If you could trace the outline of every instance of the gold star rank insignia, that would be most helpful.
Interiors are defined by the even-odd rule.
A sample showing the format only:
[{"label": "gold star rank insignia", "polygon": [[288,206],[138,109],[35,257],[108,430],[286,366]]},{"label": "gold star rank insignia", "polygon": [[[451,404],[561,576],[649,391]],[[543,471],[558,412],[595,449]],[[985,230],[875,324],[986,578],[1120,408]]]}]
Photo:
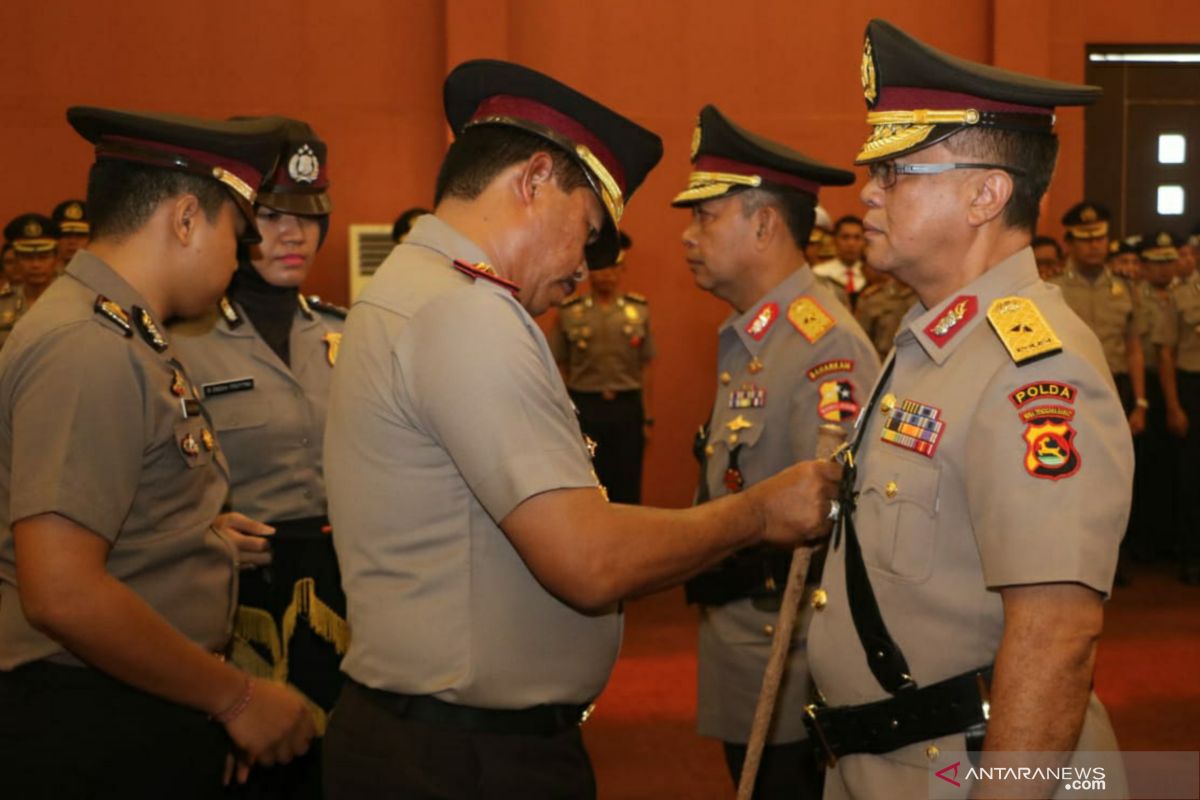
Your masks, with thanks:
[{"label": "gold star rank insignia", "polygon": [[988,321],[1015,363],[1020,366],[1062,352],[1062,343],[1048,324],[1034,303],[1026,297],[1010,296],[992,301],[987,314]]},{"label": "gold star rank insignia", "polygon": [[835,321],[814,298],[807,295],[798,297],[788,306],[787,319],[808,342],[815,343],[836,325]]},{"label": "gold star rank insignia", "polygon": [[328,332],[323,337],[326,347],[327,360],[331,368],[335,366],[339,351],[342,334],[337,332]]}]

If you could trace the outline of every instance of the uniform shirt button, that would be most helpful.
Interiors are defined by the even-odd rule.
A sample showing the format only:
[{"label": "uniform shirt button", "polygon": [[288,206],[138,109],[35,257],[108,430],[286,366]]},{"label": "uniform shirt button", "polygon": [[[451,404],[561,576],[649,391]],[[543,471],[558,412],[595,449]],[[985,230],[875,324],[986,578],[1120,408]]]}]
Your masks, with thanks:
[{"label": "uniform shirt button", "polygon": [[704,450],[707,456],[712,456],[715,452],[715,448],[711,443],[705,446]]},{"label": "uniform shirt button", "polygon": [[733,433],[727,437],[727,441],[730,446],[736,445],[739,440],[739,434]]},{"label": "uniform shirt button", "polygon": [[895,394],[887,393],[883,397],[880,403],[880,412],[886,415],[890,413],[895,406],[896,400]]},{"label": "uniform shirt button", "polygon": [[898,484],[894,481],[888,481],[885,486],[885,493],[888,499],[895,498],[898,493]]},{"label": "uniform shirt button", "polygon": [[811,597],[811,604],[814,609],[818,611],[822,610],[826,607],[828,600],[827,592],[823,588],[818,588],[813,593]]},{"label": "uniform shirt button", "polygon": [[940,754],[940,751],[938,747],[934,745],[930,745],[926,750],[925,753],[928,760],[933,761],[937,760]]},{"label": "uniform shirt button", "polygon": [[723,385],[727,385],[731,382],[732,378],[729,372],[722,372],[720,375],[720,381]]},{"label": "uniform shirt button", "polygon": [[770,624],[766,624],[763,628],[764,635],[770,637],[774,635],[775,629],[774,625]]}]

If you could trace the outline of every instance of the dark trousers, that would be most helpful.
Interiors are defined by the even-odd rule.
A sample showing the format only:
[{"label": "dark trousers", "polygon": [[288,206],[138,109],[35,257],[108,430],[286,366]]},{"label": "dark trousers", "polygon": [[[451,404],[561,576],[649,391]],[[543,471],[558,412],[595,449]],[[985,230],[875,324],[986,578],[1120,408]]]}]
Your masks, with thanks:
[{"label": "dark trousers", "polygon": [[596,795],[594,775],[577,725],[549,736],[484,733],[404,719],[371,698],[370,691],[348,679],[339,698],[325,736],[323,766],[325,794],[329,800],[563,800],[592,800]]},{"label": "dark trousers", "polygon": [[614,400],[606,400],[600,392],[570,392],[571,396],[579,410],[581,429],[597,443],[594,466],[601,483],[606,487],[610,500],[617,503],[636,504],[640,502],[644,443],[644,412],[641,390],[615,392]]},{"label": "dark trousers", "polygon": [[[815,800],[823,795],[824,773],[808,740],[796,742],[765,746],[756,778],[753,800]],[[747,749],[746,745],[725,742],[724,747],[726,762],[735,786],[739,783]]]},{"label": "dark trousers", "polygon": [[1179,480],[1179,456],[1180,442],[1167,431],[1165,403],[1157,370],[1146,370],[1146,394],[1149,406],[1146,415],[1146,429],[1135,441],[1136,462],[1133,505],[1129,545],[1134,556],[1144,560],[1172,555],[1176,547],[1176,532],[1181,529],[1179,502],[1181,496]]},{"label": "dark trousers", "polygon": [[221,798],[225,755],[231,750],[224,729],[201,713],[149,695],[92,669],[37,662],[0,673],[0,795],[15,800],[125,800],[145,798]]},{"label": "dark trousers", "polygon": [[1182,565],[1188,569],[1200,568],[1200,372],[1190,372],[1179,370],[1177,374],[1177,384],[1180,403],[1189,420],[1188,431],[1180,446],[1179,474],[1183,519],[1178,531],[1178,550]]}]

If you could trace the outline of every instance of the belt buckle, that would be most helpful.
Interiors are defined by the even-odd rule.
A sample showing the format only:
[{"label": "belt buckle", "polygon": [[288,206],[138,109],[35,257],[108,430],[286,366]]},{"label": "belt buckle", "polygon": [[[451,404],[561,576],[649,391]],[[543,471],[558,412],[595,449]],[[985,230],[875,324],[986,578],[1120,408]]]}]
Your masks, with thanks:
[{"label": "belt buckle", "polygon": [[829,768],[835,768],[837,764],[837,757],[831,748],[827,740],[819,719],[816,712],[819,708],[818,704],[809,704],[804,707],[805,713],[812,722],[811,727],[816,732],[820,745],[826,756],[827,763]]}]

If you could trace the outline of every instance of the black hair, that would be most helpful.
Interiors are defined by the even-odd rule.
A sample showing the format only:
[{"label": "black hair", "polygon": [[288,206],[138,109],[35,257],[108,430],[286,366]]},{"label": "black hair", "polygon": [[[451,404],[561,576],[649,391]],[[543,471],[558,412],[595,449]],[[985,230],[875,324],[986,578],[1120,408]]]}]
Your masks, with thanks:
[{"label": "black hair", "polygon": [[844,215],[837,220],[834,224],[832,233],[836,236],[840,229],[845,225],[851,224],[856,225],[861,228],[863,227],[863,221],[861,218],[854,215]]},{"label": "black hair", "polygon": [[553,158],[553,176],[559,188],[568,193],[577,188],[590,185],[582,167],[563,149],[544,138],[516,127],[505,125],[478,125],[465,129],[451,145],[441,165],[435,187],[435,205],[448,196],[471,201],[479,196],[500,172],[511,165],[525,161],[538,152],[546,152]]},{"label": "black hair", "polygon": [[943,141],[951,153],[977,158],[987,162],[1009,166],[1021,170],[1023,174],[1010,174],[1013,184],[1013,192],[1003,212],[1003,220],[1009,227],[1034,233],[1037,225],[1040,200],[1047,190],[1055,167],[1059,144],[1057,136],[1053,134],[981,128],[960,130]]},{"label": "black hair", "polygon": [[214,180],[192,174],[115,159],[101,159],[94,163],[89,173],[87,193],[87,203],[93,238],[121,237],[135,232],[147,222],[162,201],[184,194],[196,195],[203,212],[209,221],[215,221],[224,205],[233,201],[226,189]]},{"label": "black hair", "polygon": [[1052,237],[1044,235],[1039,235],[1034,237],[1031,243],[1031,247],[1034,248],[1041,246],[1052,246],[1054,249],[1059,260],[1063,258],[1063,252],[1062,247],[1058,240]]},{"label": "black hair", "polygon": [[421,216],[432,212],[427,209],[419,207],[414,207],[406,210],[398,216],[393,225],[391,237],[394,242],[399,243],[404,236],[410,231],[416,219]]},{"label": "black hair", "polygon": [[770,185],[741,191],[743,214],[748,217],[765,205],[772,205],[779,211],[793,240],[798,248],[803,249],[808,243],[808,239],[815,221],[816,199],[810,194],[792,189]]}]

